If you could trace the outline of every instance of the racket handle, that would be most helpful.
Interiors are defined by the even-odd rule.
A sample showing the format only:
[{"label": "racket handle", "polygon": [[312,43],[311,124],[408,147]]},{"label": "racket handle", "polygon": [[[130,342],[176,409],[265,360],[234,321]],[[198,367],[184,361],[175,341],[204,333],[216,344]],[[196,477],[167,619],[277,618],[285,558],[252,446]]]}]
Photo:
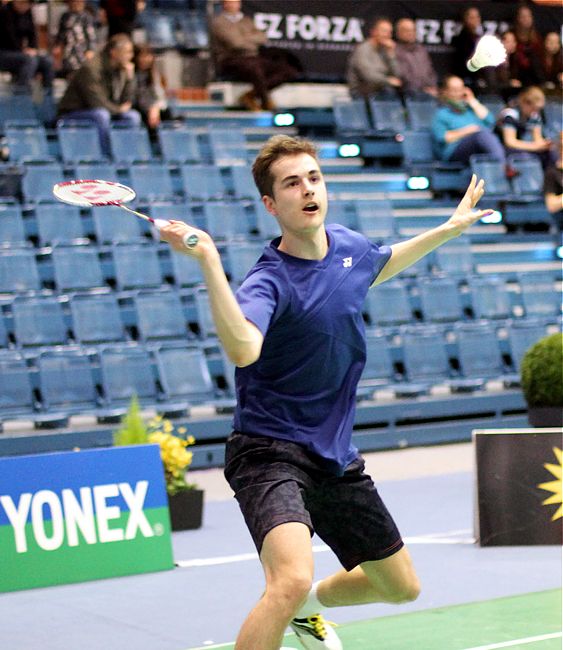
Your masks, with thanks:
[{"label": "racket handle", "polygon": [[155,218],[153,221],[153,225],[159,230],[170,223],[168,220]]}]

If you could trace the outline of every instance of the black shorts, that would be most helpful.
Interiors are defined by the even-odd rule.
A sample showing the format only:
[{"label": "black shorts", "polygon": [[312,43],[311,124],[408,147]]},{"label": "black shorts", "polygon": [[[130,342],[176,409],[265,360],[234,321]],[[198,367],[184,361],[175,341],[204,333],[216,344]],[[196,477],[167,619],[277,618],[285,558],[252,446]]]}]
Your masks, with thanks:
[{"label": "black shorts", "polygon": [[302,522],[318,535],[334,552],[343,566],[348,571],[363,562],[383,559],[396,553],[403,545],[400,533],[377,491],[370,476],[364,473],[365,463],[361,457],[349,464],[343,476],[336,476],[324,467],[321,459],[295,443],[264,436],[251,436],[235,431],[229,438],[226,445],[225,476],[234,492],[259,554],[267,532],[281,524],[291,522]]}]

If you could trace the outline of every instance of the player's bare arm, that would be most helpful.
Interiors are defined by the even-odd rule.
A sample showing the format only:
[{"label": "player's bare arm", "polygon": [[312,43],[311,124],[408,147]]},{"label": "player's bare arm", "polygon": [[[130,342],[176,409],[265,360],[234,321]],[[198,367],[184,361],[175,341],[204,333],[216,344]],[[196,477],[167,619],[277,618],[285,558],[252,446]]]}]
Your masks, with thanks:
[{"label": "player's bare arm", "polygon": [[477,181],[477,177],[473,175],[467,190],[452,216],[443,224],[406,241],[391,246],[392,255],[372,286],[377,285],[393,277],[416,262],[436,248],[461,234],[482,217],[492,213],[491,209],[474,211],[475,207],[484,193],[484,180]]},{"label": "player's bare arm", "polygon": [[[198,260],[202,269],[208,291],[211,310],[219,338],[227,355],[236,366],[243,367],[254,363],[260,355],[263,341],[263,337],[259,329],[245,318],[228,283],[217,248],[209,234],[180,221],[171,220],[170,224],[160,229],[161,239],[168,242],[175,251],[191,256]],[[198,238],[197,245],[189,249],[185,247],[184,238],[188,234],[195,234]]]}]

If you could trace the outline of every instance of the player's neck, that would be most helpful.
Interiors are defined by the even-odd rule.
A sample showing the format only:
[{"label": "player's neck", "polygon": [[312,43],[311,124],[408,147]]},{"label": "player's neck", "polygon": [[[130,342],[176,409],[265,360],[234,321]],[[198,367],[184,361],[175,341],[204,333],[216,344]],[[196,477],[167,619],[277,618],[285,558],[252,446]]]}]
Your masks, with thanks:
[{"label": "player's neck", "polygon": [[278,250],[295,257],[311,260],[323,260],[328,251],[328,240],[324,226],[313,233],[297,233],[289,231],[283,232]]}]

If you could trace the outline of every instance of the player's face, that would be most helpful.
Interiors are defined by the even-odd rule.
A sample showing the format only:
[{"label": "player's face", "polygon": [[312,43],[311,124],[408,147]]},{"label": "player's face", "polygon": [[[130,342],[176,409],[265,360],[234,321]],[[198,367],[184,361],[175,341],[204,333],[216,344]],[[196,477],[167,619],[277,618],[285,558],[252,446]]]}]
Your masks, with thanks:
[{"label": "player's face", "polygon": [[327,192],[324,180],[316,160],[307,153],[282,157],[272,164],[271,170],[274,180],[272,197],[264,196],[264,203],[269,212],[277,218],[283,231],[288,230],[304,233],[316,231],[323,224],[327,209]]}]

